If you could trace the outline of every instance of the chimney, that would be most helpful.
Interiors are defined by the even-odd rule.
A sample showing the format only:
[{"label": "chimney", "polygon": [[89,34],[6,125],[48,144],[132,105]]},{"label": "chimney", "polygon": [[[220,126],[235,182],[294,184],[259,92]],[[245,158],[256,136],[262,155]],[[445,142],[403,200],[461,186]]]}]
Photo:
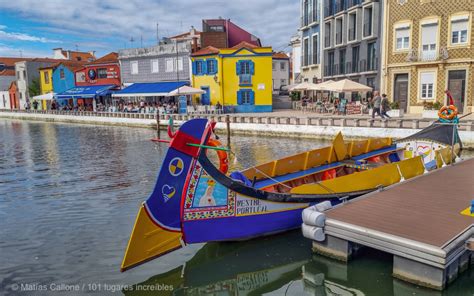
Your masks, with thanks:
[{"label": "chimney", "polygon": [[95,51],[89,51],[89,54],[93,56],[95,59]]},{"label": "chimney", "polygon": [[64,57],[62,53],[62,48],[54,48],[53,51],[53,58],[56,59],[64,59]]},{"label": "chimney", "polygon": [[198,49],[197,41],[197,37],[193,37],[192,48],[192,52],[196,52]]}]

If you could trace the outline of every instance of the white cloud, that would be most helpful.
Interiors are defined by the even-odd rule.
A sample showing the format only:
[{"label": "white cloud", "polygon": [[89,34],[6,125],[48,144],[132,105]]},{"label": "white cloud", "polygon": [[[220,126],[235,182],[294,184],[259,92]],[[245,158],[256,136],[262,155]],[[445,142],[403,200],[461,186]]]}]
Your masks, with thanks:
[{"label": "white cloud", "polygon": [[8,26],[2,25],[0,23],[0,30],[6,29],[7,27]]},{"label": "white cloud", "polygon": [[249,0],[231,1],[209,0],[194,1],[184,0],[133,0],[127,1],[105,0],[82,0],[79,8],[66,0],[47,1],[27,0],[17,0],[13,1],[0,1],[0,9],[20,14],[22,18],[43,21],[53,28],[59,28],[80,34],[87,33],[96,40],[109,37],[117,37],[123,41],[111,46],[120,49],[131,36],[139,42],[142,35],[145,44],[152,43],[156,40],[156,24],[159,23],[159,35],[163,37],[187,31],[191,25],[201,30],[201,20],[207,18],[216,18],[220,16],[230,19],[240,26],[259,37],[264,45],[271,45],[276,48],[280,48],[288,44],[290,37],[297,31],[299,19],[299,1],[289,0]]},{"label": "white cloud", "polygon": [[5,44],[0,43],[0,56],[7,57],[51,57],[51,53],[52,53],[50,50],[46,51],[37,50],[33,50],[26,48],[24,48],[12,47]]},{"label": "white cloud", "polygon": [[28,41],[46,43],[61,43],[61,41],[57,40],[53,40],[42,37],[33,36],[28,34],[20,33],[2,31],[0,27],[0,40],[11,40]]}]

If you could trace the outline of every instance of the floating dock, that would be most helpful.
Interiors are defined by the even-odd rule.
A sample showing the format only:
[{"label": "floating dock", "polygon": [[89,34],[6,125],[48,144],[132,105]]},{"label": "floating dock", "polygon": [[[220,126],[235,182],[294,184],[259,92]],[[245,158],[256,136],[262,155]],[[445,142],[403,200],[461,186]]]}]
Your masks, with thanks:
[{"label": "floating dock", "polygon": [[434,289],[442,290],[451,282],[456,279],[457,275],[474,264],[474,254],[471,241],[474,237],[474,216],[470,212],[471,201],[474,200],[474,159],[470,159],[412,179],[379,192],[375,192],[326,211],[326,219],[324,228],[325,240],[320,242],[313,241],[313,250],[318,253],[344,261],[348,261],[357,254],[357,249],[364,246],[369,247],[393,254],[393,276],[406,281]]}]

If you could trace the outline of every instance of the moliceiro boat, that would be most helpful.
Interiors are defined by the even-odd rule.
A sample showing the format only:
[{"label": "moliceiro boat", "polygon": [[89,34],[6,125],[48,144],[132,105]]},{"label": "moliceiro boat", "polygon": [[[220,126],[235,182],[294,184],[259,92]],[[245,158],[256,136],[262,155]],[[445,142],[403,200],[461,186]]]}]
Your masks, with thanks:
[{"label": "moliceiro boat", "polygon": [[[304,208],[327,200],[333,205],[414,177],[452,162],[461,151],[461,144],[455,124],[434,124],[409,137],[396,142],[389,138],[345,141],[340,133],[334,139],[331,146],[308,151],[259,165],[248,169],[227,174],[227,160],[225,150],[214,137],[213,129],[216,123],[203,119],[193,119],[182,124],[175,134],[168,132],[172,137],[152,194],[140,207],[121,267],[123,271],[182,247],[188,244],[215,241],[237,241],[282,232],[300,227],[302,222],[301,214]],[[213,151],[219,151],[220,167],[218,169],[207,156]]]}]

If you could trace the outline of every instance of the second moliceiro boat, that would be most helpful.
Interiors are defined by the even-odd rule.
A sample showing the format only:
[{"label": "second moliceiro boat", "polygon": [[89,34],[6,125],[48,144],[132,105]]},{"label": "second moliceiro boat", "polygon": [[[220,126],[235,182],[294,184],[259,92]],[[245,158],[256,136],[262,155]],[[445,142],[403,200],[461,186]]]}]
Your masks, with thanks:
[{"label": "second moliceiro boat", "polygon": [[329,200],[332,205],[422,174],[452,161],[462,147],[455,125],[444,124],[440,125],[434,124],[412,136],[394,143],[389,137],[356,141],[345,141],[340,133],[336,136],[331,146],[308,151],[266,163],[238,172],[226,174],[227,165],[224,153],[220,153],[221,166],[217,168],[206,155],[212,152],[208,145],[217,143],[213,136],[214,123],[204,119],[193,119],[182,124],[171,140],[152,194],[140,207],[121,267],[123,271],[177,249],[187,244],[214,241],[236,241],[281,232],[300,227],[302,210],[311,205]]}]

